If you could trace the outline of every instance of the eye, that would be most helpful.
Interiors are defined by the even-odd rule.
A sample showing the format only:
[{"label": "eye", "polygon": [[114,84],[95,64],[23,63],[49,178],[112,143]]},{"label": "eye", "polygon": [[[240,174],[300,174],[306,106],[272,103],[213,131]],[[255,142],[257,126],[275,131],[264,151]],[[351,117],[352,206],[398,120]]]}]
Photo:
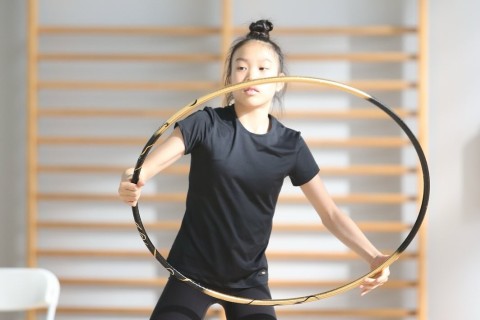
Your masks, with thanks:
[{"label": "eye", "polygon": [[259,70],[264,71],[266,71],[270,69],[267,67],[260,67]]},{"label": "eye", "polygon": [[238,66],[237,65],[236,70],[241,71],[245,71],[247,68],[243,66]]}]

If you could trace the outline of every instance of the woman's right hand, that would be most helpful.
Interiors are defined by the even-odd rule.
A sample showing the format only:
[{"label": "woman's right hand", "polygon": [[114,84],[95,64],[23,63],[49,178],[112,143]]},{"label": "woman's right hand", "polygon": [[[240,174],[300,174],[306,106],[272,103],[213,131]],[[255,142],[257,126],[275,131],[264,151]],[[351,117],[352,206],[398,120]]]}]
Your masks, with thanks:
[{"label": "woman's right hand", "polygon": [[137,205],[138,200],[140,197],[142,188],[145,184],[143,179],[140,177],[137,184],[131,183],[131,179],[133,175],[133,167],[125,171],[122,175],[118,190],[118,193],[123,202],[133,207]]},{"label": "woman's right hand", "polygon": [[118,193],[122,201],[135,208],[140,197],[142,188],[148,180],[180,158],[185,152],[185,147],[182,134],[179,127],[177,127],[168,138],[161,143],[161,144],[154,148],[143,164],[139,179],[137,184],[132,183],[131,180],[135,168],[130,168],[125,171],[122,176],[118,190]]}]

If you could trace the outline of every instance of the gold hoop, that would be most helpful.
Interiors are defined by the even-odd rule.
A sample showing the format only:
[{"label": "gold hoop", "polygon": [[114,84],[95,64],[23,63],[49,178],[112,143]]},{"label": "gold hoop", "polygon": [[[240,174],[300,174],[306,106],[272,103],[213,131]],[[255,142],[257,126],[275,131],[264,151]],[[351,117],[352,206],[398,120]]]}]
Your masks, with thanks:
[{"label": "gold hoop", "polygon": [[430,190],[430,180],[427,162],[423,151],[416,137],[405,123],[389,108],[365,92],[342,83],[320,78],[295,76],[283,76],[258,79],[227,86],[223,88],[203,96],[182,108],[169,118],[163,125],[158,128],[145,145],[137,161],[132,179],[132,183],[137,183],[143,163],[152,147],[161,135],[173,124],[189,114],[206,102],[220,96],[246,87],[270,83],[278,83],[299,82],[332,87],[359,97],[373,104],[392,118],[408,137],[415,149],[420,162],[423,176],[423,196],[418,215],[415,222],[406,238],[395,252],[383,263],[363,276],[343,285],[331,290],[306,296],[278,299],[252,299],[225,294],[205,287],[186,277],[167,262],[165,258],[159,253],[149,238],[140,217],[138,205],[131,208],[138,231],[144,243],[155,258],[169,271],[171,275],[208,295],[225,301],[242,304],[270,306],[299,304],[328,298],[359,286],[365,279],[373,276],[394,263],[413,240],[421,225],[426,213]]}]

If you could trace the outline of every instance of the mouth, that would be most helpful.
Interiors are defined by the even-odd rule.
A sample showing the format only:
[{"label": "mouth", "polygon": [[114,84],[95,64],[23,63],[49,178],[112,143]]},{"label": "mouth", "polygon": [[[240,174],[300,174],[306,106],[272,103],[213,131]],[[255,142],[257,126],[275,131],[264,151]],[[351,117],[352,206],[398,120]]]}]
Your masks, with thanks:
[{"label": "mouth", "polygon": [[259,92],[259,90],[254,87],[249,87],[243,90],[243,92],[247,94],[251,95],[255,94]]}]

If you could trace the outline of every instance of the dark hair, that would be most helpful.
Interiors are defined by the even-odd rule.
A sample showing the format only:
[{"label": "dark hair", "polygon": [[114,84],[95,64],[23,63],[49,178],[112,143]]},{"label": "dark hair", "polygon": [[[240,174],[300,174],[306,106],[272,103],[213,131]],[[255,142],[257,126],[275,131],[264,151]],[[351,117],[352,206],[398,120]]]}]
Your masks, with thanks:
[{"label": "dark hair", "polygon": [[[236,51],[249,41],[256,40],[264,42],[269,44],[278,56],[279,64],[279,72],[285,73],[284,59],[284,55],[281,49],[276,42],[272,41],[269,34],[273,29],[273,24],[267,20],[260,20],[251,23],[249,27],[249,32],[247,35],[236,40],[232,45],[227,56],[225,64],[224,83],[225,86],[229,85],[232,72],[232,59]],[[285,84],[284,87],[280,92],[275,95],[274,99],[281,104],[281,99],[287,86]],[[227,105],[231,103],[233,99],[233,93],[228,93],[225,98],[225,102]]]}]

